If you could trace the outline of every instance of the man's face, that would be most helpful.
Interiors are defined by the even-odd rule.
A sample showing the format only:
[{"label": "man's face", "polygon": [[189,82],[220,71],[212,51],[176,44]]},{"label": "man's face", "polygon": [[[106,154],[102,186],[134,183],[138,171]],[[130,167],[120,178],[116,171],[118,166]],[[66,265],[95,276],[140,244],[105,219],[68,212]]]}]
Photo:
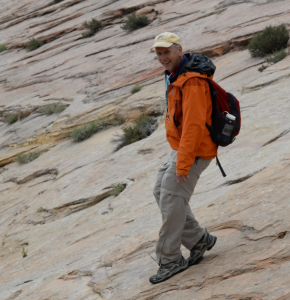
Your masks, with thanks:
[{"label": "man's face", "polygon": [[156,47],[155,50],[159,61],[163,66],[165,69],[166,70],[170,71],[174,71],[183,58],[182,47],[180,46],[176,49],[174,45],[170,46],[172,47],[166,47],[168,48],[162,47]]}]

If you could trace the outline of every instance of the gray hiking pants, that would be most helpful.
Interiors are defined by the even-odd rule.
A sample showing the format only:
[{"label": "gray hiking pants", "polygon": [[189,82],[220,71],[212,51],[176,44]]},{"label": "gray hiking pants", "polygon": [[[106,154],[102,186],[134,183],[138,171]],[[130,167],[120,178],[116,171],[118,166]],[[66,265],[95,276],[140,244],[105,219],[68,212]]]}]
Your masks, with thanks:
[{"label": "gray hiking pants", "polygon": [[198,180],[202,172],[209,166],[211,159],[196,159],[189,172],[189,179],[184,183],[178,183],[176,177],[176,163],[177,151],[173,150],[168,161],[159,169],[155,186],[153,192],[162,215],[162,225],[159,233],[159,237],[156,248],[157,264],[166,264],[180,259],[182,255],[180,248],[182,243],[188,250],[191,250],[204,234],[206,232],[199,225],[193,214],[189,205],[189,201]]}]

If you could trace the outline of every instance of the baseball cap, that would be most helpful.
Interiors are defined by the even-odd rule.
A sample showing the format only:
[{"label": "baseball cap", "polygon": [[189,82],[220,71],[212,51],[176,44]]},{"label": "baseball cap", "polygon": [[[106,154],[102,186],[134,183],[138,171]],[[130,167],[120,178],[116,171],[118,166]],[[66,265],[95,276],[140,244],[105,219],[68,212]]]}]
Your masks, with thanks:
[{"label": "baseball cap", "polygon": [[173,44],[177,44],[181,46],[181,42],[179,38],[176,34],[168,32],[164,32],[156,36],[154,45],[149,49],[151,50],[157,47],[169,47],[173,45]]}]

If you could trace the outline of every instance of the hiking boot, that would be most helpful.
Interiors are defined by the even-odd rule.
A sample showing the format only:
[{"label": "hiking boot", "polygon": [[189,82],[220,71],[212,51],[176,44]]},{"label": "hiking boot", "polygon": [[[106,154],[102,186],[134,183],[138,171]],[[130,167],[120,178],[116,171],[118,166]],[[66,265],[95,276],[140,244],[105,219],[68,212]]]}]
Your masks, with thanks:
[{"label": "hiking boot", "polygon": [[198,262],[203,256],[206,250],[208,251],[212,249],[216,242],[217,239],[218,238],[206,232],[196,245],[191,249],[189,258],[187,259],[188,263],[188,266],[190,266]]},{"label": "hiking boot", "polygon": [[159,269],[158,269],[157,273],[150,277],[149,280],[152,284],[156,284],[165,281],[174,275],[185,270],[188,266],[188,261],[182,256],[178,261],[172,262],[165,265],[160,265]]}]

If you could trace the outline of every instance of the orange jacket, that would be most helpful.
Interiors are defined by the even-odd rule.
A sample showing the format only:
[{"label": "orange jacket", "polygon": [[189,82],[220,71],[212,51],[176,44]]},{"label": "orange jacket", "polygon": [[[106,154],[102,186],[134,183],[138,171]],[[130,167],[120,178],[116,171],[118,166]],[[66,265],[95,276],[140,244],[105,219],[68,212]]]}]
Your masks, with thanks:
[{"label": "orange jacket", "polygon": [[[212,140],[209,132],[205,124],[212,124],[211,116],[212,112],[212,102],[209,87],[207,81],[201,78],[208,78],[206,74],[202,75],[197,73],[188,72],[178,76],[177,80],[173,83],[169,85],[168,92],[168,109],[165,121],[167,139],[170,145],[173,149],[178,151],[176,164],[177,168],[177,173],[181,175],[187,175],[197,156],[208,160],[217,156],[217,146]],[[175,124],[179,122],[178,126]]]}]

